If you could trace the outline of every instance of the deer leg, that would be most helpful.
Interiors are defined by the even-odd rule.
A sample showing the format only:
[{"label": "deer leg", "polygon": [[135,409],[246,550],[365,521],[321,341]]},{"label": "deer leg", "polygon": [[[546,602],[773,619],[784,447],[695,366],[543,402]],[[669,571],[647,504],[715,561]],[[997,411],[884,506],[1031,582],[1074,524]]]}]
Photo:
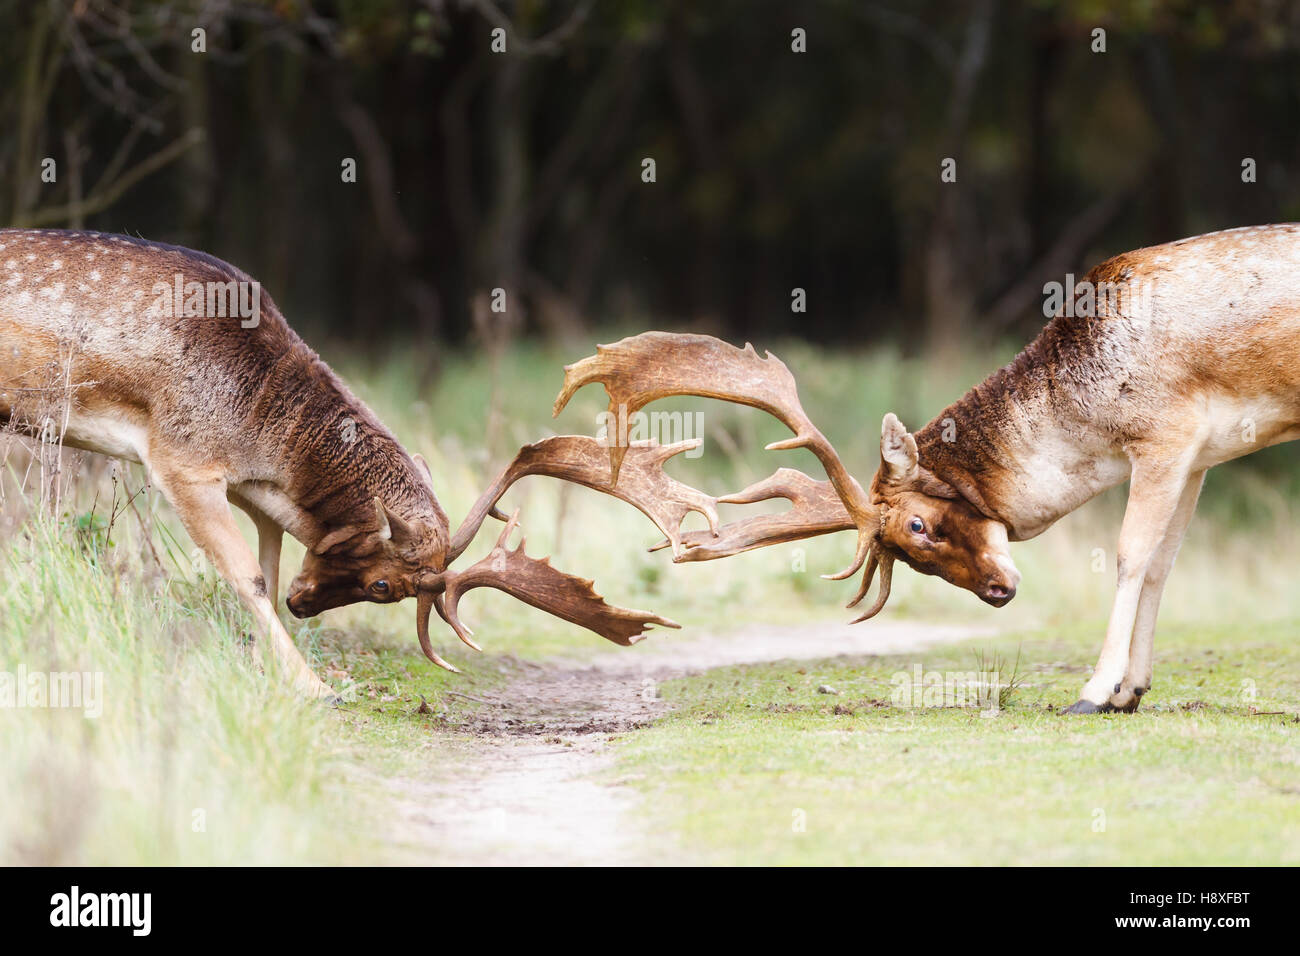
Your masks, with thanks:
[{"label": "deer leg", "polygon": [[1128,502],[1122,525],[1117,555],[1117,589],[1101,653],[1092,677],[1084,686],[1079,700],[1065,712],[1083,714],[1115,710],[1110,698],[1121,693],[1123,679],[1128,671],[1135,621],[1147,573],[1170,528],[1187,480],[1186,470],[1139,458],[1134,461]]},{"label": "deer leg", "polygon": [[278,605],[279,575],[283,530],[273,521],[260,513],[252,517],[258,534],[258,558],[268,597],[274,607]]},{"label": "deer leg", "polygon": [[269,597],[273,606],[278,606],[279,576],[282,540],[284,532],[280,525],[259,508],[228,488],[227,493],[228,500],[247,514],[254,525],[258,535],[258,559]]},{"label": "deer leg", "polygon": [[[268,639],[274,663],[297,691],[311,698],[333,698],[334,691],[313,673],[278,618],[265,576],[239,531],[226,499],[225,481],[220,479],[199,481],[177,475],[163,476],[155,471],[155,479],[177,512],[189,535],[204,552],[224,579],[234,587],[242,601],[255,617],[262,635]],[[277,537],[275,549],[278,554],[279,541]]]},{"label": "deer leg", "polygon": [[1116,709],[1128,711],[1136,710],[1141,696],[1150,688],[1152,679],[1154,634],[1163,589],[1197,505],[1205,474],[1204,470],[1191,474],[1185,485],[1167,532],[1146,572],[1138,605],[1131,643],[1128,670],[1119,691],[1110,697],[1109,702]]}]

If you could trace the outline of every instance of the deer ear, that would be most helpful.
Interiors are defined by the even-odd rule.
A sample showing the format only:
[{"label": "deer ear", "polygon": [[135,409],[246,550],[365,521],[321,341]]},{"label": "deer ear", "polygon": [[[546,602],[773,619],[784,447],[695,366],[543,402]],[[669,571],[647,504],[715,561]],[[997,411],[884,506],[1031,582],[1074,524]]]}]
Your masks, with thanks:
[{"label": "deer ear", "polygon": [[882,466],[887,480],[893,483],[905,483],[916,476],[918,464],[918,454],[915,440],[898,418],[892,412],[886,414],[882,423],[881,452]]},{"label": "deer ear", "polygon": [[423,475],[430,491],[433,491],[433,478],[431,470],[425,458],[419,452],[412,455],[413,461],[417,464]]},{"label": "deer ear", "polygon": [[413,532],[410,524],[394,512],[387,509],[379,497],[375,496],[373,500],[379,521],[378,536],[381,540],[387,540],[398,546],[402,546],[411,540]]},{"label": "deer ear", "polygon": [[401,547],[412,539],[413,532],[411,525],[395,513],[387,509],[379,497],[375,495],[372,499],[375,513],[375,521],[363,521],[337,528],[327,533],[311,549],[316,555],[323,555],[345,543],[358,539],[348,550],[354,556],[362,556],[375,552],[385,541]]},{"label": "deer ear", "polygon": [[376,534],[382,540],[388,540],[392,538],[392,534],[391,527],[387,512],[380,498],[376,495],[373,500],[379,524]]},{"label": "deer ear", "polygon": [[349,525],[330,531],[319,540],[311,549],[314,554],[321,556],[342,544],[351,540],[358,535],[363,533],[362,529]]},{"label": "deer ear", "polygon": [[926,469],[918,467],[917,476],[920,493],[930,496],[947,499],[956,499],[962,496],[953,486],[942,480]]}]

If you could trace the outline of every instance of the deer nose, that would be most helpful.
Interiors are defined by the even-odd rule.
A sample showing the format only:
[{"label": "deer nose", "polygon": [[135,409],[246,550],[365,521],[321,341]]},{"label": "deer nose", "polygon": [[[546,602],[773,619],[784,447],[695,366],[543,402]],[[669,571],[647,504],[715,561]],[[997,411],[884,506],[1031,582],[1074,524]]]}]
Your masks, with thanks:
[{"label": "deer nose", "polygon": [[985,565],[987,575],[983,589],[975,591],[982,600],[996,607],[1002,607],[1015,597],[1020,575],[1008,555],[990,554],[986,552],[980,557],[988,559],[992,566]]},{"label": "deer nose", "polygon": [[996,607],[1001,607],[1008,603],[1015,597],[1018,580],[1018,576],[991,580],[985,587],[984,592],[980,595],[983,600]]},{"label": "deer nose", "polygon": [[305,598],[310,598],[316,590],[315,585],[310,585],[294,591],[286,597],[286,606],[295,617],[301,618],[310,617],[309,609],[304,606],[303,602]]}]

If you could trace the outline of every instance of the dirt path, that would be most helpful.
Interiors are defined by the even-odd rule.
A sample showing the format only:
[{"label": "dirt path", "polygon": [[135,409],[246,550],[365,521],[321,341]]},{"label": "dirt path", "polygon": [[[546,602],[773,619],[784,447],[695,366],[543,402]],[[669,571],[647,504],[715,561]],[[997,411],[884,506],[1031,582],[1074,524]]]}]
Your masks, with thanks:
[{"label": "dirt path", "polygon": [[766,661],[903,653],[986,633],[976,629],[905,622],[878,622],[869,629],[832,624],[795,628],[759,627],[736,633],[675,638],[662,631],[634,649],[588,662],[518,663],[518,674],[504,689],[485,698],[465,726],[478,743],[450,781],[401,781],[403,807],[398,825],[406,845],[427,849],[431,862],[490,864],[623,864],[668,862],[676,857],[672,847],[646,838],[637,813],[640,796],[633,788],[594,782],[614,762],[606,744],[610,735],[630,731],[658,717],[668,706],[653,691],[657,682],[722,666]]}]

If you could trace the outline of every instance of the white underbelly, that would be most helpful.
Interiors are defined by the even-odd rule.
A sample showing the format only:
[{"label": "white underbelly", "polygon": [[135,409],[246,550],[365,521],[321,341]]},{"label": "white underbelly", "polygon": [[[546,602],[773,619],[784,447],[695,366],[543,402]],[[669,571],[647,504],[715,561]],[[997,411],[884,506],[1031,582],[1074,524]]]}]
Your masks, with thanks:
[{"label": "white underbelly", "polygon": [[1294,401],[1270,396],[1250,397],[1216,397],[1208,401],[1203,411],[1202,443],[1194,467],[1201,469],[1243,456],[1275,444],[1300,438],[1300,421]]},{"label": "white underbelly", "polygon": [[[148,453],[147,432],[140,424],[110,413],[92,413],[81,411],[71,413],[63,434],[64,444],[70,446],[133,462],[141,463],[145,461]],[[54,422],[56,430],[59,423]]]},{"label": "white underbelly", "polygon": [[311,518],[277,487],[265,481],[244,481],[231,486],[231,491],[267,516],[285,530],[299,540],[310,540],[310,533],[314,527]]}]

